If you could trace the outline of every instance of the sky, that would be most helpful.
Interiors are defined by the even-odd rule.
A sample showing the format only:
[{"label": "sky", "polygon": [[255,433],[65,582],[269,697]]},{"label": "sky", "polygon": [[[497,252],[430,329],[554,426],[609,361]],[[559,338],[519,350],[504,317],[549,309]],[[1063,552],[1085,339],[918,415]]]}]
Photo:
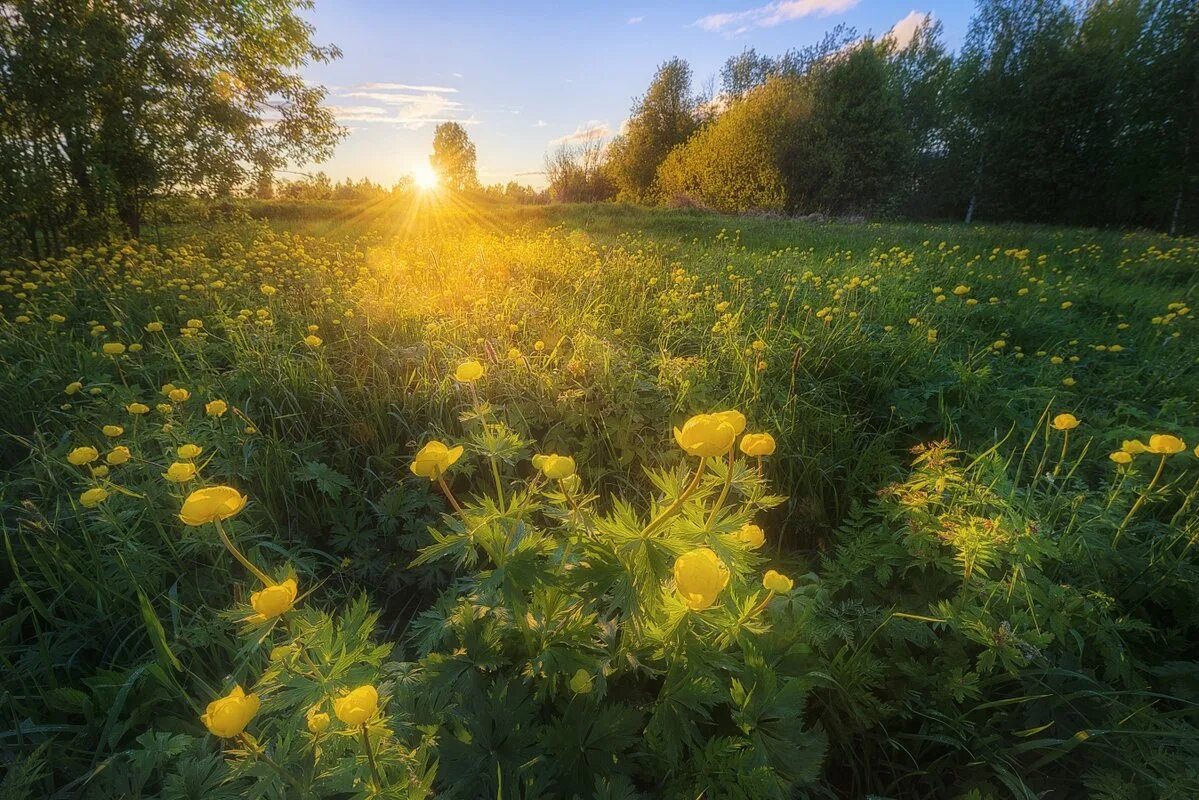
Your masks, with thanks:
[{"label": "sky", "polygon": [[752,0],[719,0],[700,2],[455,2],[421,3],[378,0],[317,0],[307,17],[316,29],[315,42],[339,46],[344,55],[338,61],[306,67],[304,78],[328,88],[326,103],[349,132],[326,163],[299,167],[305,171],[323,170],[335,180],[367,177],[386,186],[426,165],[435,125],[447,119],[463,123],[477,149],[479,178],[485,185],[515,180],[541,187],[544,155],[562,142],[589,136],[607,137],[618,132],[635,98],[644,91],[658,65],[676,55],[690,62],[697,90],[711,78],[719,85],[719,70],[727,58],[751,47],[766,56],[814,43],[839,22],[877,36],[895,29],[900,37],[928,13],[943,23],[945,44],[956,49],[964,39],[974,4],[968,0],[941,0],[929,7],[920,0],[778,0],[761,5]]}]

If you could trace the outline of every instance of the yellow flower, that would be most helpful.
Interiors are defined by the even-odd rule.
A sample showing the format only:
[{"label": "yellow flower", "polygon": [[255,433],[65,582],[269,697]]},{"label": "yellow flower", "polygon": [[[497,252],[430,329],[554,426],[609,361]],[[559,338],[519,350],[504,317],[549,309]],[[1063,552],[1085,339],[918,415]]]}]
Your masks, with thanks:
[{"label": "yellow flower", "polygon": [[1143,443],[1138,440],[1124,440],[1122,443],[1121,450],[1133,456],[1146,452],[1147,449],[1144,443]]},{"label": "yellow flower", "polygon": [[327,729],[331,721],[330,715],[319,710],[319,706],[314,706],[306,713],[307,727],[312,734],[318,734]]},{"label": "yellow flower", "polygon": [[89,446],[83,446],[73,449],[67,456],[67,461],[73,465],[80,466],[93,462],[99,458],[99,453],[96,448]]},{"label": "yellow flower", "polygon": [[735,532],[734,535],[737,539],[753,549],[759,549],[765,544],[765,535],[763,529],[755,524],[747,523]]},{"label": "yellow flower", "polygon": [[171,405],[168,403],[160,403],[155,406],[156,410],[163,414],[169,414],[173,410]]},{"label": "yellow flower", "polygon": [[185,460],[192,460],[199,456],[203,450],[199,445],[189,443],[179,446],[176,451],[178,458]]},{"label": "yellow flower", "polygon": [[768,456],[773,455],[776,449],[776,442],[772,435],[764,432],[747,434],[741,439],[739,447],[742,453],[748,456]]},{"label": "yellow flower", "polygon": [[79,498],[80,503],[86,508],[92,508],[99,505],[107,499],[109,495],[108,491],[101,487],[94,487],[83,492]]},{"label": "yellow flower", "polygon": [[105,460],[110,465],[122,465],[128,462],[131,457],[131,453],[128,447],[124,446],[117,446],[107,454]]},{"label": "yellow flower", "polygon": [[476,360],[470,360],[460,363],[455,370],[454,376],[457,381],[465,383],[470,383],[475,381],[482,377],[485,373],[485,369],[483,365]]},{"label": "yellow flower", "polygon": [[674,428],[674,436],[679,446],[690,455],[701,457],[719,456],[728,452],[738,433],[728,419],[718,414],[699,414],[688,419],[681,428]]},{"label": "yellow flower", "polygon": [[179,483],[185,482],[194,478],[196,474],[196,469],[195,465],[189,462],[174,462],[168,467],[167,471],[163,473],[163,477],[170,482]]},{"label": "yellow flower", "polygon": [[124,432],[123,426],[110,424],[102,427],[102,433],[108,437],[113,438],[121,436]]},{"label": "yellow flower", "polygon": [[153,321],[145,324],[145,330],[152,333],[157,332],[163,331],[164,327],[163,323],[158,321]]},{"label": "yellow flower", "polygon": [[541,471],[546,477],[552,480],[563,480],[575,474],[576,466],[572,457],[554,454],[534,455],[532,461],[534,467]]},{"label": "yellow flower", "polygon": [[336,699],[333,704],[335,714],[342,722],[348,725],[361,725],[374,715],[378,704],[378,693],[374,686],[368,684],[355,689],[340,698]]},{"label": "yellow flower", "polygon": [[55,313],[48,316],[47,318],[50,322],[55,323],[61,323],[66,321],[66,317],[60,314]]},{"label": "yellow flower", "polygon": [[146,405],[138,402],[134,402],[127,405],[126,408],[127,412],[134,415],[143,415],[149,412],[150,408]]},{"label": "yellow flower", "polygon": [[957,286],[953,289],[953,293],[958,297],[964,296],[970,292],[970,287],[963,284]]},{"label": "yellow flower", "polygon": [[205,413],[209,416],[214,416],[219,417],[225,414],[228,409],[227,403],[223,400],[218,399],[208,402],[205,406]]},{"label": "yellow flower", "polygon": [[262,590],[251,594],[250,604],[257,613],[255,621],[264,621],[279,616],[292,608],[296,599],[298,587],[295,578],[289,578],[281,583],[266,587]]},{"label": "yellow flower", "polygon": [[1062,431],[1066,431],[1074,429],[1080,424],[1078,419],[1072,414],[1068,413],[1063,413],[1055,416],[1052,421],[1052,427],[1057,430]]},{"label": "yellow flower", "polygon": [[461,445],[451,448],[439,441],[434,440],[427,443],[416,455],[410,465],[410,469],[415,475],[433,480],[437,480],[444,472],[460,458],[464,449]]},{"label": "yellow flower", "polygon": [[103,464],[93,467],[91,471],[94,478],[105,478],[109,473],[109,467]]},{"label": "yellow flower", "polygon": [[179,516],[186,525],[197,526],[210,522],[231,518],[240,512],[247,502],[247,498],[230,486],[214,486],[193,491],[186,499]]},{"label": "yellow flower", "polygon": [[323,341],[320,337],[310,334],[303,338],[304,343],[311,348],[318,348],[322,345]]},{"label": "yellow flower", "polygon": [[676,587],[686,605],[693,610],[704,610],[712,605],[721,591],[726,587],[729,581],[729,571],[713,550],[704,547],[695,549],[677,558],[673,569]]},{"label": "yellow flower", "polygon": [[734,429],[735,435],[739,435],[745,430],[747,423],[745,416],[740,412],[736,410],[726,410],[728,411],[719,412],[712,415],[723,420],[731,425]]},{"label": "yellow flower", "polygon": [[1167,434],[1155,434],[1150,437],[1147,449],[1147,452],[1159,455],[1174,455],[1186,449],[1186,446],[1183,440],[1175,436]]},{"label": "yellow flower", "polygon": [[1133,456],[1129,453],[1123,450],[1119,450],[1112,452],[1109,456],[1110,460],[1118,464],[1123,465],[1130,463],[1133,459]]},{"label": "yellow flower", "polygon": [[187,401],[190,397],[190,391],[185,388],[172,388],[167,395],[170,400],[174,403],[181,403]]},{"label": "yellow flower", "polygon": [[102,352],[107,355],[119,355],[125,352],[126,346],[120,342],[107,342],[102,345]]},{"label": "yellow flower", "polygon": [[68,384],[64,389],[64,393],[68,395],[73,395],[79,392],[83,388],[83,384],[77,380]]},{"label": "yellow flower", "polygon": [[203,323],[201,320],[192,318],[194,319],[189,319],[186,323],[186,327],[194,330],[203,329]]},{"label": "yellow flower", "polygon": [[768,570],[763,577],[763,586],[769,591],[780,594],[784,594],[790,592],[794,585],[793,580],[786,576],[774,570]]},{"label": "yellow flower", "polygon": [[208,704],[205,712],[200,719],[205,726],[213,735],[223,738],[231,738],[239,736],[260,708],[260,699],[254,694],[246,694],[238,684],[229,694]]}]

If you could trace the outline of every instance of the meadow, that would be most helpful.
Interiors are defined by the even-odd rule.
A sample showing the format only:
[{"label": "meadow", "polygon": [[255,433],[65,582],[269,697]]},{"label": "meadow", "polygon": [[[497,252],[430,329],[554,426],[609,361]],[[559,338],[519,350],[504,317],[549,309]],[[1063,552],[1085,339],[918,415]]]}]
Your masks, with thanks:
[{"label": "meadow", "polygon": [[1148,233],[1023,226],[803,222],[606,204],[538,207],[430,198],[359,206],[252,203],[248,215],[164,207],[140,238],[0,263],[0,499],[7,577],[0,599],[2,797],[402,797],[406,798],[1183,797],[1199,796],[1199,353],[1195,317],[1199,240]]}]

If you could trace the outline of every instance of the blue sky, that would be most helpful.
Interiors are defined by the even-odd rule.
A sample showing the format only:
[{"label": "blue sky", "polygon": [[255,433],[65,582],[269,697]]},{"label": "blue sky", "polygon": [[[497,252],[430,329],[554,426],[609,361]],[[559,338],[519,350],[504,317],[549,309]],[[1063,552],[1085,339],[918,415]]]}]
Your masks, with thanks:
[{"label": "blue sky", "polygon": [[676,55],[689,60],[698,86],[717,74],[725,59],[750,46],[771,55],[814,42],[839,22],[881,36],[905,18],[910,24],[927,12],[942,22],[947,45],[956,48],[965,36],[974,3],[946,0],[927,6],[920,0],[726,0],[694,3],[620,2],[395,3],[382,0],[318,0],[309,15],[319,43],[339,45],[344,56],[331,64],[310,66],[304,76],[329,88],[327,103],[350,131],[331,160],[318,167],[335,179],[368,177],[387,185],[426,161],[436,121],[451,119],[464,123],[477,147],[480,179],[489,184],[513,179],[540,186],[543,155],[565,137],[596,135],[618,131],[635,97],[644,91],[658,63]]}]

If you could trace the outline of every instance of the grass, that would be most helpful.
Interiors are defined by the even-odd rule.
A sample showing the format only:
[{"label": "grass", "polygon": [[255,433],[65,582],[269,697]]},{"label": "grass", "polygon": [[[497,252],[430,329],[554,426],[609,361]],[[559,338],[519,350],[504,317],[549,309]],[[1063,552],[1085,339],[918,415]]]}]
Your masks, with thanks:
[{"label": "grass", "polygon": [[[1040,680],[1063,705],[1056,731],[1070,735],[1068,691],[1034,669],[1068,669],[1110,692],[1159,692],[1162,718],[1192,720],[1193,705],[1166,674],[1193,659],[1194,609],[1194,454],[1173,455],[1158,483],[1147,455],[1122,468],[1107,458],[1126,441],[1164,432],[1199,443],[1199,375],[1194,312],[1199,242],[1157,235],[1014,226],[820,224],[605,205],[531,207],[428,201],[356,208],[256,205],[265,222],[230,221],[177,210],[139,245],[118,243],[41,264],[4,264],[0,348],[4,534],[11,580],[3,594],[6,718],[0,748],[31,791],[64,790],[101,765],[127,764],[149,729],[196,732],[197,696],[214,696],[231,658],[246,648],[221,611],[245,596],[218,543],[180,529],[175,516],[186,489],[161,478],[182,443],[203,446],[199,483],[231,483],[253,498],[238,537],[260,564],[286,560],[313,592],[308,602],[335,608],[365,590],[381,613],[379,638],[406,646],[405,631],[456,571],[442,562],[408,566],[446,506],[439,493],[407,472],[412,453],[431,436],[453,439],[467,398],[448,374],[467,357],[487,365],[479,390],[538,451],[569,453],[601,493],[645,501],[657,492],[641,466],[680,460],[667,426],[702,411],[736,407],[779,441],[766,473],[786,501],[761,517],[770,555],[796,575],[811,571],[830,582],[809,645],[838,680],[808,715],[833,736],[823,779],[833,792],[911,792],[923,767],[947,776],[968,764],[971,747],[993,752],[1009,776],[1028,768],[1030,786],[1081,789],[1039,759],[1077,758],[1077,775],[1101,775],[1107,751],[1074,744],[1021,749],[1020,735],[982,743],[963,705],[1013,702]],[[1044,661],[1006,649],[979,631],[1026,617]],[[125,443],[134,458],[102,475],[64,461],[72,447],[94,445],[101,454]],[[967,455],[963,472],[938,463],[931,478],[908,451],[946,438]],[[1154,786],[1190,755],[1145,774],[1130,766],[1111,780]],[[464,461],[455,477],[460,486],[489,487],[494,476]],[[942,622],[930,641],[907,616],[876,630],[894,605],[903,614]],[[1046,421],[1064,411],[1083,421],[1064,444]],[[924,508],[929,488],[969,487],[940,510]],[[910,658],[941,666],[931,686],[899,668]],[[991,539],[981,518],[1046,536]],[[923,535],[952,518],[957,534],[902,540],[898,518]],[[1056,582],[1071,587],[1071,603],[1096,604],[1089,619],[1051,592]],[[96,509],[81,506],[80,493],[98,485],[110,494]],[[1030,597],[1001,621],[994,596]],[[886,761],[897,746],[922,754],[914,767]],[[1107,660],[1091,653],[1130,652],[1122,674]],[[188,400],[167,399],[165,383],[188,388]],[[893,507],[876,499],[898,488],[907,499]],[[230,411],[209,417],[203,404],[220,399]],[[968,686],[947,700],[937,683]],[[939,722],[911,723],[922,706]],[[125,344],[122,354],[104,354],[103,342]],[[1046,618],[1060,625],[1043,641]]]}]

